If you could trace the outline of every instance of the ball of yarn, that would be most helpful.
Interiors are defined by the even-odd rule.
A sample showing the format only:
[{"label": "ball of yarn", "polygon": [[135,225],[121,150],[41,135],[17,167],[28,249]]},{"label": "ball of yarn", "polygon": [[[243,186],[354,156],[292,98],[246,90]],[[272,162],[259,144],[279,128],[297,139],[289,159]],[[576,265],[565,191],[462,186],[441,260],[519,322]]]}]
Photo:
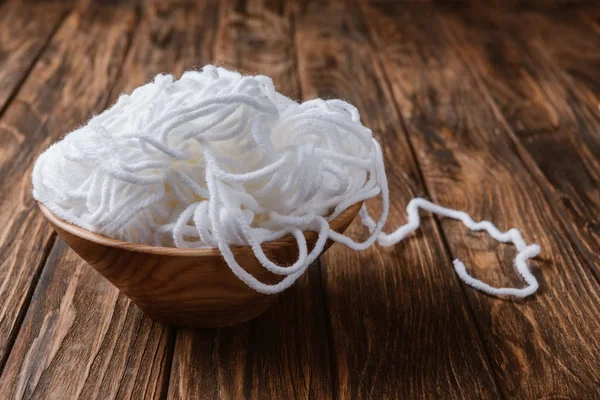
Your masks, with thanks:
[{"label": "ball of yarn", "polygon": [[[178,81],[171,75],[159,75],[151,82],[121,96],[115,104],[54,144],[38,158],[33,171],[33,195],[61,219],[102,235],[130,242],[184,248],[218,247],[233,272],[251,287],[263,293],[277,293],[290,286],[319,255],[328,238],[357,250],[365,249],[378,240],[381,245],[394,245],[419,226],[419,208],[461,220],[472,229],[484,229],[499,240],[513,242],[520,252],[515,263],[530,286],[523,289],[493,288],[469,276],[460,262],[454,266],[464,282],[492,294],[526,296],[536,291],[538,285],[526,264],[527,259],[535,256],[540,247],[527,246],[516,229],[503,234],[487,221],[476,223],[465,214],[437,206],[422,199],[415,199],[408,207],[409,223],[390,235],[381,233],[389,208],[389,194],[381,150],[371,131],[361,123],[358,109],[345,101],[317,99],[299,103],[277,92],[271,79],[265,76],[249,76],[207,65],[200,71],[186,71]],[[330,222],[350,206],[379,195],[382,202],[382,211],[378,222],[372,220],[365,205],[360,209],[361,220],[370,232],[369,238],[359,243],[328,228]],[[278,284],[264,284],[240,267],[229,248],[233,245],[250,245],[261,264],[270,271],[286,277]],[[300,258],[291,266],[280,266],[267,259],[259,244],[288,236],[296,237]],[[318,241],[309,253],[303,231],[318,231]]]},{"label": "ball of yarn", "polygon": [[[272,239],[274,232],[291,229],[285,218],[337,214],[334,208],[372,190],[377,183],[367,178],[373,174],[375,151],[370,130],[361,125],[357,110],[349,104],[338,100],[315,100],[301,105],[277,93],[270,78],[247,76],[211,66],[200,72],[185,72],[179,81],[168,75],[159,75],[152,82],[137,89],[130,95],[122,95],[113,107],[98,115],[54,145],[39,158],[34,169],[34,195],[62,219],[99,234],[131,242],[180,247],[214,247],[219,239],[233,245],[248,244],[244,228],[259,240]],[[212,200],[217,211],[209,217],[209,205]]]}]

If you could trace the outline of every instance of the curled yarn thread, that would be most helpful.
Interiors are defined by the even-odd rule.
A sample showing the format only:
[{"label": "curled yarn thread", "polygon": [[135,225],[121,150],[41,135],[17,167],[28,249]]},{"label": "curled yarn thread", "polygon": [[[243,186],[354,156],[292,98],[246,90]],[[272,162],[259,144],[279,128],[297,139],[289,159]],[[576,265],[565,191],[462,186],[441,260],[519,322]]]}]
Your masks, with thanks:
[{"label": "curled yarn thread", "polygon": [[[248,76],[208,65],[201,71],[188,71],[177,81],[170,75],[157,75],[153,81],[118,99],[116,104],[54,144],[38,158],[32,174],[35,198],[63,220],[100,234],[131,242],[183,248],[217,247],[235,275],[256,291],[267,294],[278,293],[291,286],[320,254],[329,238],[354,250],[364,250],[376,242],[382,246],[393,246],[420,226],[419,209],[458,220],[471,230],[484,230],[498,241],[513,243],[517,249],[515,266],[527,284],[524,288],[495,288],[469,275],[462,261],[454,260],[455,271],[466,284],[491,295],[525,297],[535,292],[539,285],[526,263],[540,252],[539,245],[526,243],[517,229],[501,232],[489,221],[476,222],[464,212],[441,207],[421,198],[414,198],[407,207],[408,223],[388,235],[382,232],[389,210],[389,191],[381,148],[369,129],[361,124],[358,109],[345,101],[314,99],[300,104],[276,92],[270,77]],[[371,234],[364,241],[358,242],[331,229],[328,223],[352,205],[376,197],[381,199],[381,213],[377,221],[371,218],[366,203],[361,206],[360,218]],[[231,250],[231,245],[249,245],[264,269],[285,277],[277,284],[264,284],[239,266]],[[299,256],[292,266],[280,266],[268,259],[260,244],[287,236],[296,238]],[[304,231],[318,232],[317,242],[309,252]]]}]

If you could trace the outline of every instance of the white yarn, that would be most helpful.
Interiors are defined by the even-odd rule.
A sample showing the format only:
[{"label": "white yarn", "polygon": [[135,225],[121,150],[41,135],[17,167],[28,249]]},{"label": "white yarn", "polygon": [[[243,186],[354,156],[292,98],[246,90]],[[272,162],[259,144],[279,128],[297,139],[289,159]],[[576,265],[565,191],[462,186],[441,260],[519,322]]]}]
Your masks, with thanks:
[{"label": "white yarn", "polygon": [[[383,246],[393,246],[420,226],[419,209],[459,220],[470,230],[485,230],[496,240],[513,243],[518,251],[514,264],[528,286],[521,289],[492,287],[470,276],[461,261],[454,260],[455,271],[465,283],[488,294],[525,297],[537,291],[538,285],[526,262],[540,253],[539,245],[527,245],[516,228],[503,233],[488,221],[476,222],[463,212],[441,207],[421,198],[412,199],[407,208],[408,223],[389,234],[381,233],[389,212],[389,193],[381,148],[369,129],[361,124],[358,109],[344,101],[315,99],[300,104],[276,92],[270,77],[245,75],[207,65],[201,72],[188,71],[177,81],[170,75],[157,75],[153,81],[118,99],[117,103],[53,145],[38,158],[32,174],[35,198],[63,220],[100,234],[130,242],[185,248],[218,247],[233,273],[254,290],[267,294],[278,293],[292,285],[321,253],[329,238],[354,250],[364,250],[376,241]],[[361,219],[371,235],[360,243],[330,229],[329,223],[350,206],[380,195],[383,210],[377,223],[370,217],[365,203],[360,210]],[[265,284],[247,272],[237,263],[231,250],[231,245],[249,245],[264,268],[285,278],[277,284]],[[300,255],[293,265],[284,267],[270,261],[261,249],[261,243],[278,239],[288,235],[294,236]],[[309,253],[303,231],[318,231],[318,240]]]}]

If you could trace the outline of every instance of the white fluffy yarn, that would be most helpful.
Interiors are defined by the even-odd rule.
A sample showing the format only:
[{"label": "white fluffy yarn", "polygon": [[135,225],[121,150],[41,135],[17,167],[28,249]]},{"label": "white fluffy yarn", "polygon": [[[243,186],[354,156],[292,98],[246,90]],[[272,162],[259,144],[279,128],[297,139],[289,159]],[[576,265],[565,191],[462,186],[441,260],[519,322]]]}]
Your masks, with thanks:
[{"label": "white fluffy yarn", "polygon": [[[62,219],[96,233],[130,242],[183,248],[218,247],[231,270],[250,287],[265,294],[279,293],[292,285],[321,252],[327,240],[331,239],[354,250],[364,250],[376,241],[383,246],[394,245],[420,226],[419,208],[462,221],[469,229],[486,231],[498,241],[514,243],[518,251],[514,264],[528,285],[522,289],[492,287],[470,276],[461,261],[454,260],[455,270],[464,282],[488,294],[525,297],[537,291],[538,285],[526,262],[540,252],[539,245],[527,245],[516,228],[503,233],[488,221],[475,222],[466,213],[441,207],[418,197],[408,204],[408,223],[390,234],[381,233],[389,211],[388,186],[380,147],[369,129],[361,124],[358,109],[344,101],[316,99],[300,104],[276,92],[271,79],[265,76],[246,76],[221,68],[206,65],[201,72],[188,71],[177,81],[170,75],[157,75],[153,81],[118,99],[116,104],[53,145],[38,158],[33,171],[34,197]],[[379,221],[372,220],[365,205],[360,209],[361,220],[372,234],[360,244],[330,229],[329,222],[350,206],[379,195],[383,201]],[[267,270],[286,277],[277,284],[264,284],[242,268],[233,257],[230,245],[250,245],[256,257]],[[292,266],[283,267],[272,262],[263,253],[260,243],[292,235],[297,239],[299,258]],[[318,241],[309,253],[303,231],[318,231]]]}]

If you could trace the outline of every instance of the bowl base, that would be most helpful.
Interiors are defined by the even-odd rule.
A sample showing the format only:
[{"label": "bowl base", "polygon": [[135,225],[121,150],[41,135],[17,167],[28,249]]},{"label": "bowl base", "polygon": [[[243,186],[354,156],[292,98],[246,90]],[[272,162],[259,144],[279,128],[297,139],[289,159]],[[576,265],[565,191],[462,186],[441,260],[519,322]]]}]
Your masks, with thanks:
[{"label": "bowl base", "polygon": [[240,324],[256,318],[266,312],[277,297],[276,295],[266,296],[264,301],[254,303],[251,307],[247,304],[234,310],[233,309],[223,310],[223,312],[200,312],[194,313],[190,312],[186,313],[167,313],[154,311],[147,308],[139,307],[145,316],[157,322],[168,325],[181,328],[201,329],[205,329],[225,327]]}]

